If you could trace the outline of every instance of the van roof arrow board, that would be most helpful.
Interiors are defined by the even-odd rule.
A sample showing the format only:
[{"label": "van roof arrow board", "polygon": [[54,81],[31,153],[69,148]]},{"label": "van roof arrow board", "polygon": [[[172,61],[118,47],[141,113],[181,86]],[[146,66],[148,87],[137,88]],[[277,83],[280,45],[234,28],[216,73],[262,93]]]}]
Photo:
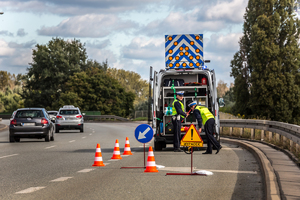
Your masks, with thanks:
[{"label": "van roof arrow board", "polygon": [[193,124],[192,123],[189,128],[185,135],[183,137],[181,141],[181,146],[185,146],[198,147],[203,147],[203,141],[201,137]]},{"label": "van roof arrow board", "polygon": [[143,143],[147,143],[151,141],[152,140],[154,131],[153,130],[148,124],[142,124],[138,126],[135,130],[135,138],[136,138],[138,142]]}]

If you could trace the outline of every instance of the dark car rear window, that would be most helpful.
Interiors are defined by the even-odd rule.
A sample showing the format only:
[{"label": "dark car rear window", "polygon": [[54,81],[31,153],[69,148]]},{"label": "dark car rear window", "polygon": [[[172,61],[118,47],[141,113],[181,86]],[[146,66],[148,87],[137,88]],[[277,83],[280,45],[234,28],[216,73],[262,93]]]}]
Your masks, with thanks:
[{"label": "dark car rear window", "polygon": [[44,117],[43,112],[40,110],[20,110],[19,112],[18,110],[15,116],[15,118],[35,118]]},{"label": "dark car rear window", "polygon": [[48,115],[52,115],[56,116],[57,114],[57,112],[48,112]]},{"label": "dark car rear window", "polygon": [[74,115],[79,114],[78,110],[74,110],[71,109],[67,110],[60,110],[60,114],[63,115]]}]

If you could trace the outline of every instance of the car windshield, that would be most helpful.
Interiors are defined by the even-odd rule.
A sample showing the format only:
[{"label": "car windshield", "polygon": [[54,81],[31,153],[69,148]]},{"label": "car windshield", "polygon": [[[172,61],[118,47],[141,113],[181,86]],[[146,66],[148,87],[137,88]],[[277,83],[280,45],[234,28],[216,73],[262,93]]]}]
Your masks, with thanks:
[{"label": "car windshield", "polygon": [[73,109],[69,109],[67,110],[60,110],[60,114],[63,115],[74,115],[79,114],[78,110],[73,110],[75,109],[71,110]]},{"label": "car windshield", "polygon": [[18,110],[15,116],[15,118],[36,118],[43,117],[43,114],[41,110],[20,110],[19,112]]}]

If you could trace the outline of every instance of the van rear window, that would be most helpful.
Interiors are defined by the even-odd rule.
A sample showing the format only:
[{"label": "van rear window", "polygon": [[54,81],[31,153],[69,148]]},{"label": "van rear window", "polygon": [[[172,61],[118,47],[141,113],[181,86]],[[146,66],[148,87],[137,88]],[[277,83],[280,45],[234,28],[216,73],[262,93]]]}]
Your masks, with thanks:
[{"label": "van rear window", "polygon": [[67,110],[60,110],[60,115],[74,115],[79,114],[78,110],[75,110],[69,109]]},{"label": "van rear window", "polygon": [[15,116],[15,118],[37,118],[44,117],[43,112],[40,110],[20,110],[19,112],[18,110]]}]

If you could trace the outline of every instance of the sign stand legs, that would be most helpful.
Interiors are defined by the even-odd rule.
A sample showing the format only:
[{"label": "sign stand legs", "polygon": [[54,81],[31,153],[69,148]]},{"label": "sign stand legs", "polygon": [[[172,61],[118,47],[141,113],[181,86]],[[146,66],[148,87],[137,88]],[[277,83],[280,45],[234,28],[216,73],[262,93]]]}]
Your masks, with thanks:
[{"label": "sign stand legs", "polygon": [[191,173],[166,173],[166,175],[195,175],[206,176],[206,174],[198,174],[194,172],[193,171],[193,147],[191,147]]},{"label": "sign stand legs", "polygon": [[145,142],[144,145],[144,167],[121,167],[121,169],[127,169],[140,168],[146,168],[145,161]]}]

